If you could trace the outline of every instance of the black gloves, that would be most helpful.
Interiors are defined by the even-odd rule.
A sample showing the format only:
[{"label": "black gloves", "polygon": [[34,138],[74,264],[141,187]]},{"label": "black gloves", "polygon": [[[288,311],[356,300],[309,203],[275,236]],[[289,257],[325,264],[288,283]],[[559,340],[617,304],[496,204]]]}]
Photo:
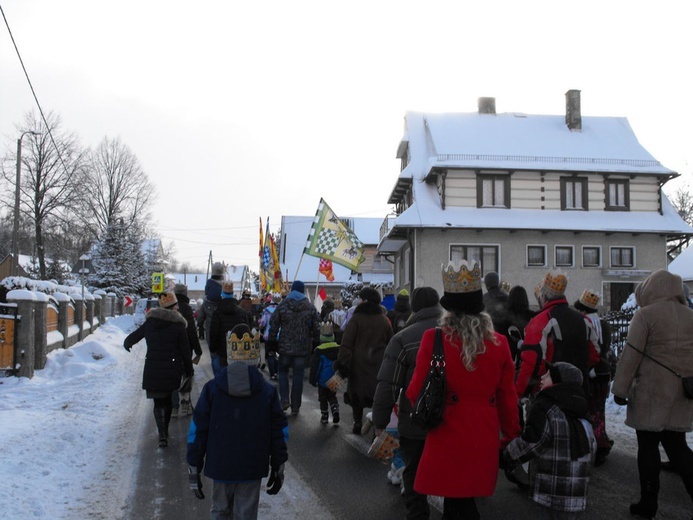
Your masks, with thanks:
[{"label": "black gloves", "polygon": [[620,406],[624,406],[628,404],[628,400],[625,398],[624,398],[614,395],[614,403],[615,403]]},{"label": "black gloves", "polygon": [[197,468],[193,466],[188,466],[188,477],[189,485],[190,489],[194,492],[195,497],[201,500],[206,497],[202,491],[202,483],[200,474]]},{"label": "black gloves", "polygon": [[277,468],[272,468],[270,474],[269,478],[267,482],[267,493],[270,495],[276,495],[280,490],[283,484],[284,478],[284,464],[283,464]]}]

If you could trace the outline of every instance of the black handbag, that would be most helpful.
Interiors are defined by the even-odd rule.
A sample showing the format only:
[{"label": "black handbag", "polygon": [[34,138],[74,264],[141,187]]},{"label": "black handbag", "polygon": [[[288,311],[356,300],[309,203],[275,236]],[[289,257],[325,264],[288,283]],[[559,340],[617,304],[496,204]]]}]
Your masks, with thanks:
[{"label": "black handbag", "polygon": [[442,331],[438,326],[435,330],[434,346],[430,366],[430,368],[423,386],[410,415],[411,421],[414,425],[427,429],[432,429],[436,427],[441,423],[443,410],[445,402],[446,387],[445,364],[442,336]]},{"label": "black handbag", "polygon": [[639,350],[631,344],[627,342],[627,345],[634,349],[634,350],[667,370],[671,372],[678,377],[682,381],[684,393],[685,397],[689,399],[693,399],[693,376],[683,376],[671,368],[655,359],[643,351]]}]

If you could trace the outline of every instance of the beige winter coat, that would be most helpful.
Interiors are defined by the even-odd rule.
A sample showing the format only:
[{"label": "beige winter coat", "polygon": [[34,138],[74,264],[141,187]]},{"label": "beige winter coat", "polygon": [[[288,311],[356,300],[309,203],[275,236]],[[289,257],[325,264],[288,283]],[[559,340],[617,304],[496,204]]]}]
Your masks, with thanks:
[{"label": "beige winter coat", "polygon": [[[693,376],[693,310],[687,306],[680,277],[664,270],[657,270],[638,286],[635,293],[636,301],[641,308],[635,312],[630,325],[627,342],[685,376]],[[693,401],[684,396],[681,379],[626,345],[619,360],[612,390],[615,395],[628,399],[627,414],[625,424],[637,430],[654,431],[670,430],[687,432],[693,430]]]}]

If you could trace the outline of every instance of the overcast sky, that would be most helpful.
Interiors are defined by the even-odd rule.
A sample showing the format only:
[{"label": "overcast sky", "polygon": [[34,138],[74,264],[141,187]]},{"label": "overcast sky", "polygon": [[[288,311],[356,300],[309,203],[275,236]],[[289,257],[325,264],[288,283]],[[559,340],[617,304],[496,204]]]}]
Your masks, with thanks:
[{"label": "overcast sky", "polygon": [[[178,259],[204,268],[211,249],[214,259],[258,268],[258,217],[271,218],[271,231],[277,231],[281,215],[313,215],[322,196],[339,216],[384,217],[391,208],[386,204],[400,169],[395,156],[406,111],[475,112],[479,96],[495,96],[497,111],[563,115],[567,89],[582,90],[582,115],[627,117],[642,144],[664,165],[690,178],[693,135],[690,18],[686,1],[483,1],[370,1],[328,2],[324,1],[122,0],[0,0],[43,110],[59,112],[65,128],[78,134],[85,146],[95,146],[106,136],[119,137],[138,157],[158,193],[153,211],[157,228],[165,242],[174,241]],[[18,124],[35,103],[4,23],[0,28],[0,140],[14,154]]]}]

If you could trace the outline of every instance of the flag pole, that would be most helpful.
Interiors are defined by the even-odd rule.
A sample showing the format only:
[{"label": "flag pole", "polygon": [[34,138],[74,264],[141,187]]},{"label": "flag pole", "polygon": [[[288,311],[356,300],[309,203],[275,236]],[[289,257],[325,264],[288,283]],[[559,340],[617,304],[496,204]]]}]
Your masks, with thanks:
[{"label": "flag pole", "polygon": [[318,295],[319,283],[319,278],[320,274],[319,267],[318,268],[318,272],[316,280],[316,284],[314,300],[316,299]]},{"label": "flag pole", "polygon": [[305,254],[305,249],[304,252],[302,252],[296,271],[296,273],[293,279],[295,281],[297,278],[298,274],[302,261],[303,258]]}]

